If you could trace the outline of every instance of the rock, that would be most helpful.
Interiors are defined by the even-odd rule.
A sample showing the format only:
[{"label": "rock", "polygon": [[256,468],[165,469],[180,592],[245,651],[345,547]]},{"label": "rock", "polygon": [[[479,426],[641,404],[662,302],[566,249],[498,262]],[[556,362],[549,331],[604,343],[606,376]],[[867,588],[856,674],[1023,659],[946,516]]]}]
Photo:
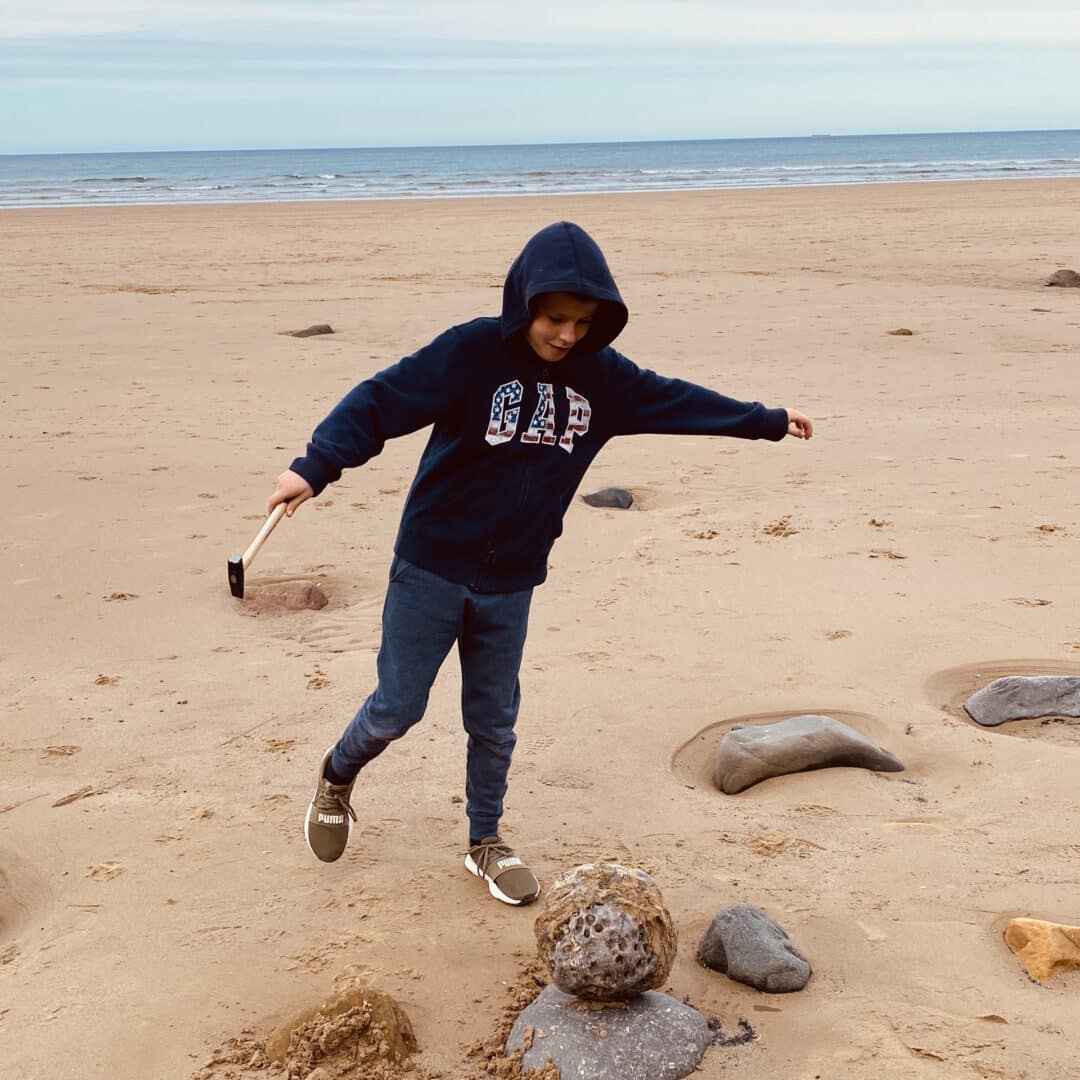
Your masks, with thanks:
[{"label": "rock", "polygon": [[331,996],[320,1004],[306,1008],[279,1025],[271,1034],[265,1045],[265,1056],[271,1063],[286,1066],[289,1075],[307,1076],[323,1062],[333,1067],[344,1061],[363,1072],[360,1066],[367,1066],[370,1071],[386,1062],[401,1063],[417,1050],[417,1044],[409,1019],[395,999],[367,985],[355,975],[341,975],[335,981]]},{"label": "rock", "polygon": [[548,892],[534,927],[541,961],[546,965],[557,988],[591,1001],[626,1001],[665,982],[677,950],[677,934],[655,880],[642,870],[627,868],[615,863],[581,865],[557,878]]},{"label": "rock", "polygon": [[314,324],[305,328],[292,331],[284,331],[279,333],[286,336],[291,336],[299,338],[322,335],[331,334],[335,332],[329,324]]},{"label": "rock", "polygon": [[984,726],[997,726],[1008,721],[1049,716],[1080,717],[1080,676],[1007,676],[993,681],[967,699],[963,707],[972,719]]},{"label": "rock", "polygon": [[606,488],[599,491],[582,496],[583,501],[588,505],[593,507],[627,509],[633,505],[633,496],[629,491],[619,488]]},{"label": "rock", "polygon": [[1046,981],[1056,967],[1080,967],[1080,927],[1075,927],[1026,918],[1017,918],[1010,922],[1004,935],[1006,944],[1018,957],[1029,976],[1039,981]]},{"label": "rock", "polygon": [[509,1035],[505,1049],[508,1054],[524,1049],[521,1065],[528,1070],[539,1069],[549,1058],[559,1067],[561,1080],[677,1080],[696,1071],[714,1036],[704,1016],[695,1009],[663,993],[649,991],[637,996],[629,1003],[598,1008],[549,986],[520,1014]]},{"label": "rock", "polygon": [[913,336],[913,331],[908,328],[901,327],[888,331],[887,333],[892,336]]},{"label": "rock", "polygon": [[1048,277],[1043,280],[1043,285],[1047,287],[1080,287],[1080,273],[1070,269],[1059,269]]},{"label": "rock", "polygon": [[309,581],[289,581],[258,586],[247,585],[241,604],[246,614],[275,614],[283,611],[320,610],[327,605],[328,599],[319,585]]},{"label": "rock", "polygon": [[739,904],[726,909],[715,916],[698,945],[697,960],[704,966],[725,973],[732,979],[770,993],[785,993],[801,990],[810,978],[811,968],[782,927],[757,908],[746,904]]},{"label": "rock", "polygon": [[904,766],[896,757],[850,727],[829,717],[818,715],[800,715],[772,724],[752,726],[738,724],[724,737],[717,755],[714,776],[716,786],[728,794],[734,794],[768,778],[796,772],[836,766],[860,767],[877,771],[903,771]]}]

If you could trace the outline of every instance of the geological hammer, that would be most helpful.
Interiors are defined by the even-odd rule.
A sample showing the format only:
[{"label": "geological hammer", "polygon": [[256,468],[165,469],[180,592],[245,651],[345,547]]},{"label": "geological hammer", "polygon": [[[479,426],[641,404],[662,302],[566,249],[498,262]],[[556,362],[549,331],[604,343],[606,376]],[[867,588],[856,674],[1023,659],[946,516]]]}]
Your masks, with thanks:
[{"label": "geological hammer", "polygon": [[232,596],[242,599],[244,595],[245,583],[245,571],[252,562],[274,528],[285,514],[287,504],[283,502],[275,506],[255,537],[242,555],[228,557],[228,578]]}]

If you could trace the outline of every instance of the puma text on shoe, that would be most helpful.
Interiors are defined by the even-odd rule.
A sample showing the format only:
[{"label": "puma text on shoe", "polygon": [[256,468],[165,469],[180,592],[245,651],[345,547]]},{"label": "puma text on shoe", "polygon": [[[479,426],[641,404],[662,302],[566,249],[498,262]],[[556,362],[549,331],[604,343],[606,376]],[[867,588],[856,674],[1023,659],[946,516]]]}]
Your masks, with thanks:
[{"label": "puma text on shoe", "polygon": [[315,792],[307,812],[304,831],[306,841],[310,849],[322,862],[335,862],[344,852],[350,838],[353,821],[357,818],[349,802],[355,780],[345,785],[334,785],[325,777],[325,771],[333,752],[333,746],[323,756],[320,762]]}]

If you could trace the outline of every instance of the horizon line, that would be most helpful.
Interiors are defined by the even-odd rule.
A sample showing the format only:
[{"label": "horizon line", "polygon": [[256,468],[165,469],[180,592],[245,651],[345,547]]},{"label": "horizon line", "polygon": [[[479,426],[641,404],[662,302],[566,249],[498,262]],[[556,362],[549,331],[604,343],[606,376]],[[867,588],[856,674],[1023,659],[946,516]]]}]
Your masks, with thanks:
[{"label": "horizon line", "polygon": [[494,149],[712,142],[739,142],[829,139],[884,138],[958,135],[1029,134],[1059,134],[1080,132],[1080,128],[1021,128],[1017,129],[989,129],[842,133],[818,132],[794,135],[611,139],[580,139],[543,142],[463,142],[415,143],[324,146],[299,146],[293,145],[257,147],[138,149],[33,151],[0,151],[0,158],[17,157],[88,156],[126,154],[264,153],[363,150]]}]

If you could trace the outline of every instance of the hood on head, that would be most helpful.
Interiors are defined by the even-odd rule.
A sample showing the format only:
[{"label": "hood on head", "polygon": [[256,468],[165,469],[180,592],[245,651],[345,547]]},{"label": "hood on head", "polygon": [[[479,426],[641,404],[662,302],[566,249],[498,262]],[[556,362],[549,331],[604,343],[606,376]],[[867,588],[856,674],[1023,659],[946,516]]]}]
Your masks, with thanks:
[{"label": "hood on head", "polygon": [[599,246],[582,228],[570,222],[558,222],[544,228],[529,240],[509,270],[503,290],[503,305],[500,323],[503,340],[507,340],[527,327],[532,317],[532,303],[541,294],[555,292],[572,293],[599,301],[599,307],[587,335],[574,347],[574,352],[597,351],[609,345],[627,324],[628,313]]}]

